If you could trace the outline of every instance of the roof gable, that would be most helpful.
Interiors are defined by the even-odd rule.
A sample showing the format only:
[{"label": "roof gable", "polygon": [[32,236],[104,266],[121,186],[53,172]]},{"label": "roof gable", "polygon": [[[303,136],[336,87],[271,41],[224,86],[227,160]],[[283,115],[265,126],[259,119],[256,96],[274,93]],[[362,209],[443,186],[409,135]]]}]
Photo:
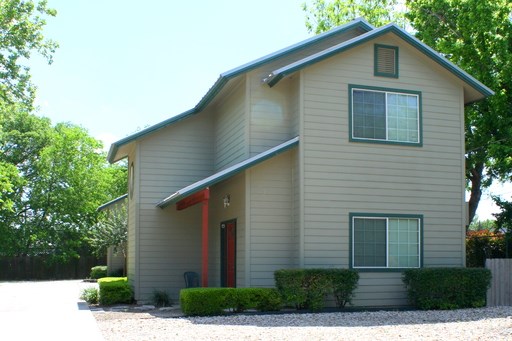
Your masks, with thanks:
[{"label": "roof gable", "polygon": [[367,42],[385,34],[390,33],[394,34],[427,56],[460,79],[469,86],[481,94],[481,98],[475,99],[478,100],[494,94],[494,92],[476,79],[454,64],[427,45],[394,24],[390,24],[373,30],[308,57],[275,70],[262,80],[271,87],[275,85],[286,76],[291,74],[304,68]]},{"label": "roof gable", "polygon": [[198,113],[202,111],[219,93],[230,80],[273,61],[309,47],[332,38],[332,37],[352,31],[357,31],[359,35],[372,30],[375,28],[362,18],[358,18],[348,23],[285,48],[230,70],[221,74],[214,84],[203,97],[194,108],[149,127],[115,142],[111,146],[107,155],[107,159],[111,164],[126,157],[125,153],[118,154],[120,148],[134,141]]}]

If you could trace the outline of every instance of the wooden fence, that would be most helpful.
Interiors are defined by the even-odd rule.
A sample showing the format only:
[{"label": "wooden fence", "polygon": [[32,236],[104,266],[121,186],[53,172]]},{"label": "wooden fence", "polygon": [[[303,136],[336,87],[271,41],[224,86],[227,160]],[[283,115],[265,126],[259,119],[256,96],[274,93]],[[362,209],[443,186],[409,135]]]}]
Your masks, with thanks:
[{"label": "wooden fence", "polygon": [[65,263],[60,263],[50,262],[49,256],[4,257],[0,257],[0,281],[23,280],[44,280],[67,279],[81,279],[89,277],[91,267],[98,265],[106,265],[106,257],[100,258],[88,255],[76,259],[71,260]]},{"label": "wooden fence", "polygon": [[491,270],[492,275],[491,286],[487,293],[487,306],[512,306],[512,259],[486,259],[485,267]]}]

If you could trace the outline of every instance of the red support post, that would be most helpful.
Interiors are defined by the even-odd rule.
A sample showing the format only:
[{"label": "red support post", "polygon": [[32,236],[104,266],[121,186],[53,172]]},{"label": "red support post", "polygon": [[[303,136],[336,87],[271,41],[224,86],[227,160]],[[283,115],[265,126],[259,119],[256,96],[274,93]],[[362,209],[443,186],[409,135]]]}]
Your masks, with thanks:
[{"label": "red support post", "polygon": [[209,189],[205,189],[205,198],[202,203],[202,277],[201,275],[202,281],[202,287],[208,287],[208,224],[209,216],[208,218],[209,204]]}]

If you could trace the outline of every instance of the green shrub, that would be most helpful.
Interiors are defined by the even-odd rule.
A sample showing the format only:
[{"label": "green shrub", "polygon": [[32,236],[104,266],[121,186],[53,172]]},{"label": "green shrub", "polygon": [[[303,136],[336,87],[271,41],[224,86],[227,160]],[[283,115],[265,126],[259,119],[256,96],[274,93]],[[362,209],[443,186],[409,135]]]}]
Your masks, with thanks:
[{"label": "green shrub", "polygon": [[228,291],[232,288],[189,288],[180,290],[180,299],[181,309],[184,314],[190,316],[204,316],[219,315],[223,313],[224,309],[228,308],[227,303],[227,299]]},{"label": "green shrub", "polygon": [[409,300],[412,304],[421,309],[449,309],[472,308],[485,306],[487,289],[489,288],[491,279],[491,274],[490,270],[482,268],[425,268],[421,269],[410,269],[405,271],[403,277],[403,281],[407,287]]},{"label": "green shrub", "polygon": [[91,268],[90,277],[92,279],[98,279],[102,278],[107,277],[107,266],[95,266]]},{"label": "green shrub", "polygon": [[89,304],[97,304],[99,296],[98,289],[93,287],[83,289],[80,298],[87,302]]},{"label": "green shrub", "polygon": [[347,303],[351,303],[352,296],[354,291],[357,287],[359,278],[359,275],[357,271],[348,269],[329,269],[328,273],[331,283],[333,296],[335,297],[337,307],[341,308],[345,307]]},{"label": "green shrub", "polygon": [[168,293],[165,291],[158,290],[154,290],[152,294],[152,303],[157,307],[168,307],[172,305],[172,303]]},{"label": "green shrub", "polygon": [[108,277],[123,277],[124,271],[122,268],[118,268],[120,269],[112,270],[108,269]]},{"label": "green shrub", "polygon": [[285,269],[274,272],[276,287],[284,301],[295,306],[298,309],[309,309],[315,311],[321,310],[324,305],[325,296],[329,294],[333,294],[339,307],[343,307],[346,303],[350,302],[354,290],[357,286],[359,275],[355,270],[345,269]]},{"label": "green shrub", "polygon": [[182,289],[180,293],[180,298],[181,308],[184,314],[191,316],[200,316],[219,315],[223,313],[228,309],[237,312],[242,312],[248,309],[256,309],[260,311],[278,311],[281,306],[280,296],[275,289],[267,288],[189,288],[187,289]]},{"label": "green shrub", "polygon": [[121,303],[131,303],[133,299],[133,292],[131,287],[128,283],[127,277],[106,277],[98,280],[99,288],[99,303],[102,305],[109,305]]}]

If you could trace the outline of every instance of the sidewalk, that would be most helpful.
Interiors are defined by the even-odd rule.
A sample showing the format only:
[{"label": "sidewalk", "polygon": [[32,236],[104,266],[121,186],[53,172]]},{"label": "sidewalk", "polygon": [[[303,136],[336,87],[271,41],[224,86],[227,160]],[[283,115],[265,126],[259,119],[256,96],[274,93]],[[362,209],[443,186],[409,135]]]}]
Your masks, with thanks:
[{"label": "sidewalk", "polygon": [[95,320],[86,303],[79,298],[82,289],[94,285],[90,283],[83,283],[79,279],[70,281],[28,282],[0,282],[0,319],[2,327],[1,335],[3,340],[50,340],[54,341],[67,340],[79,340],[98,341],[103,339]]}]

